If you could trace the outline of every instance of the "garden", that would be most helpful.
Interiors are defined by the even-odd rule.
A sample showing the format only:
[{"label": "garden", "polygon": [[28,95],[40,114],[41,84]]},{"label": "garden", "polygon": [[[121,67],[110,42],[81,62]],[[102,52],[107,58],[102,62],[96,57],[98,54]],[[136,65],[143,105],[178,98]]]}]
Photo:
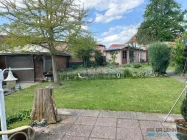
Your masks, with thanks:
[{"label": "garden", "polygon": [[[174,79],[166,77],[155,77],[157,78],[120,79],[114,79],[108,80],[106,79],[98,80],[66,81],[63,82],[63,86],[54,86],[54,96],[57,108],[86,109],[97,110],[113,110],[145,112],[163,113],[167,113],[175,101],[182,89],[184,88],[185,84],[179,82]],[[41,84],[28,88],[6,97],[5,98],[7,117],[7,123],[12,124],[8,126],[12,128],[19,126],[30,123],[29,117],[33,102],[35,88],[47,86],[53,83],[41,83]],[[174,113],[179,113],[180,102],[173,112]]]},{"label": "garden", "polygon": [[[177,81],[167,76],[166,71],[169,65],[170,55],[170,48],[167,47],[167,45],[160,43],[156,43],[149,47],[149,56],[151,65],[145,64],[126,64],[122,66],[118,66],[110,65],[103,67],[97,67],[70,69],[68,71],[58,72],[62,86],[57,86],[52,83],[45,82],[17,92],[9,96],[5,97],[6,108],[7,118],[7,122],[10,128],[12,128],[31,123],[30,120],[30,114],[33,102],[34,94],[36,88],[39,87],[52,86],[54,91],[54,95],[55,101],[57,108],[85,109],[96,110],[128,111],[142,112],[161,113],[167,113],[177,98],[179,94],[185,86],[185,84]],[[179,105],[182,103],[182,98],[172,113],[180,113]],[[171,65],[168,69],[174,69]]]}]

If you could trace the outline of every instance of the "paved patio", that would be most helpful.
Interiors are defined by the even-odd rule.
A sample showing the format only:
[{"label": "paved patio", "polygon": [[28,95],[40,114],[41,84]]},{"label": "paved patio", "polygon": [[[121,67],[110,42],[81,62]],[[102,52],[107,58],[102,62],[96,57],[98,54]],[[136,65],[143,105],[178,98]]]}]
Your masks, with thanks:
[{"label": "paved patio", "polygon": [[58,112],[59,115],[63,120],[57,124],[53,124],[46,127],[35,127],[36,132],[36,136],[35,140],[177,140],[175,133],[175,123],[172,122],[177,118],[181,118],[181,115],[171,115],[166,123],[162,123],[166,115],[167,114],[153,114],[149,113],[131,112],[127,112],[117,111],[119,112],[111,111],[102,111],[94,110],[96,111],[85,110],[61,109],[59,109]]}]

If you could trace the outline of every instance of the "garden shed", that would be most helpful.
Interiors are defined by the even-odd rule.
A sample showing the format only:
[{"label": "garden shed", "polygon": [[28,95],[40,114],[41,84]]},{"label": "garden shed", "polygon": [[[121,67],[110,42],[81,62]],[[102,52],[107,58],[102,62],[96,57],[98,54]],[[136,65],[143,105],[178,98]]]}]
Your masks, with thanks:
[{"label": "garden shed", "polygon": [[[42,81],[44,78],[44,73],[51,72],[52,72],[52,64],[51,57],[48,52],[40,52],[34,53],[36,52],[28,53],[23,53],[19,52],[9,53],[1,52],[0,55],[0,69],[9,68],[7,67],[16,68],[33,68],[33,70],[21,71],[13,71],[14,76],[18,78],[19,81],[29,82]],[[57,69],[58,71],[62,71],[64,69],[68,68],[70,55],[68,54],[62,53],[60,53],[56,55],[56,63]]]}]

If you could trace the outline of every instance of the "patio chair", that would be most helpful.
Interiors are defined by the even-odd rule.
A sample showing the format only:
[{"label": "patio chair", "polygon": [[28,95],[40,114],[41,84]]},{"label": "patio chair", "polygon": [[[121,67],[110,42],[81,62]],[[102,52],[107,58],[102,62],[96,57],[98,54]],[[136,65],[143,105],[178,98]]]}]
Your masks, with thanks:
[{"label": "patio chair", "polygon": [[7,135],[9,136],[8,140],[34,140],[35,132],[33,128],[29,126],[21,126],[23,127],[19,127],[14,129],[4,131],[0,131],[0,135]]},{"label": "patio chair", "polygon": [[88,78],[89,77],[84,77],[79,74],[81,73],[78,73],[78,77],[79,79],[83,79],[87,80]]}]

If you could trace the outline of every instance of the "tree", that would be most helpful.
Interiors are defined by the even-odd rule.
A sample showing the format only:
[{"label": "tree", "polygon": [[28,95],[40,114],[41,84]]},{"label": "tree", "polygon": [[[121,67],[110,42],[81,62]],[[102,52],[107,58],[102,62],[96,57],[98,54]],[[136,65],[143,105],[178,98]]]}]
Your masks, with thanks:
[{"label": "tree", "polygon": [[79,36],[71,36],[70,43],[69,41],[70,51],[75,54],[75,56],[82,59],[83,61],[84,66],[87,67],[91,57],[92,57],[93,54],[96,47],[96,40],[90,35],[83,35]]},{"label": "tree", "polygon": [[98,66],[103,66],[104,64],[104,58],[101,52],[102,51],[96,50],[95,49],[95,53],[94,51],[95,55],[94,58],[95,56],[95,61]]},{"label": "tree", "polygon": [[174,60],[175,68],[177,72],[185,72],[186,70],[187,65],[186,67],[185,65],[186,61],[185,63],[187,56],[187,52],[185,52],[185,46],[187,46],[187,41],[186,44],[184,40],[187,38],[187,32],[186,32],[182,34],[181,38],[176,39],[176,46],[173,51],[172,56],[173,54]]},{"label": "tree", "polygon": [[185,24],[184,15],[185,15],[187,11],[182,11],[180,5],[174,0],[150,0],[150,2],[147,6],[146,10],[144,14],[144,21],[140,26],[137,33],[137,42],[140,44],[149,44],[153,42],[160,41],[174,41],[176,37],[175,32],[176,31],[184,32],[182,31],[184,31],[186,27]]},{"label": "tree", "polygon": [[[0,0],[0,5],[1,11],[0,16],[9,20],[10,21],[0,26],[0,31],[10,36],[4,42],[9,45],[10,49],[16,46],[23,46],[27,44],[36,44],[40,46],[49,50],[52,60],[53,75],[54,79],[54,84],[59,85],[60,83],[58,76],[56,67],[55,56],[59,51],[57,53],[56,47],[69,43],[69,38],[72,34],[75,36],[83,32],[81,26],[88,23],[84,19],[87,15],[87,10],[84,10],[84,8],[77,4],[75,0],[14,0],[16,1],[8,0]],[[62,53],[66,50],[62,48]]]}]

